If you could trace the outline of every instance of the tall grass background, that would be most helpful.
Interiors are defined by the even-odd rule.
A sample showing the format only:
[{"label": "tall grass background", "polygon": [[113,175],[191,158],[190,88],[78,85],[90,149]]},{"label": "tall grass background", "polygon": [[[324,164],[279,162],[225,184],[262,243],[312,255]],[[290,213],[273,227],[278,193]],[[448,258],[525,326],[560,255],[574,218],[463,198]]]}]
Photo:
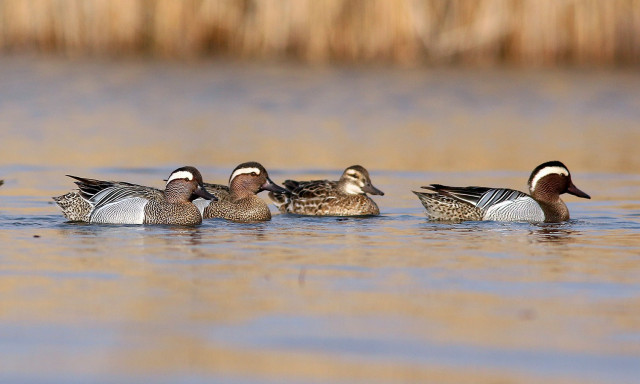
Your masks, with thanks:
[{"label": "tall grass background", "polygon": [[356,62],[382,62],[412,65],[441,63],[547,65],[567,64],[592,65],[627,65],[640,63],[640,0],[0,0],[0,52],[27,51],[59,52],[68,55],[122,55],[139,54],[162,57],[188,58],[217,55],[247,58],[271,59],[292,58],[314,63],[335,61]]}]

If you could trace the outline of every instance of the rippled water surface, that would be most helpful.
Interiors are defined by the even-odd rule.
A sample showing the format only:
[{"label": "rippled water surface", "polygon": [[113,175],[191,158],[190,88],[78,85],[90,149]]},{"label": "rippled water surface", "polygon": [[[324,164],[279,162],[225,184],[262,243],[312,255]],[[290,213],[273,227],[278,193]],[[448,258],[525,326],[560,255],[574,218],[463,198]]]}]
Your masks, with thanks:
[{"label": "rippled water surface", "polygon": [[[0,279],[0,381],[20,383],[152,382],[305,383],[353,382],[372,383],[425,382],[458,383],[636,383],[640,374],[640,187],[637,122],[640,78],[624,73],[491,73],[241,67],[227,64],[80,63],[57,60],[5,59],[0,69],[0,125],[2,129],[0,165]],[[195,164],[208,181],[224,183],[237,163],[248,160],[263,161],[273,180],[337,178],[345,166],[362,162],[385,196],[375,196],[383,215],[373,218],[302,218],[276,214],[271,222],[243,224],[212,220],[196,228],[68,224],[50,198],[73,188],[65,173],[158,186],[178,165]],[[592,196],[592,200],[565,197],[573,219],[561,224],[473,222],[455,224],[428,222],[412,190],[431,182],[525,188],[529,173],[538,163],[556,158],[567,162],[577,186]]]}]

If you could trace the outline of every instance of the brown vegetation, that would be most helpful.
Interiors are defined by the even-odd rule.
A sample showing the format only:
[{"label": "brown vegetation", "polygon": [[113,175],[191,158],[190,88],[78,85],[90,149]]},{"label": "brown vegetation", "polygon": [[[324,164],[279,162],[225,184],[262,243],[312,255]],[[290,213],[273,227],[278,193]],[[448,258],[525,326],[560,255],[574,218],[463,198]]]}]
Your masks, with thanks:
[{"label": "brown vegetation", "polygon": [[387,62],[407,64],[440,63],[476,64],[511,63],[530,65],[581,64],[611,65],[640,63],[640,0],[181,0],[5,0],[0,3],[0,51],[9,52],[27,50],[62,52],[69,55],[82,54],[115,55],[140,53],[164,57],[194,57],[218,54],[265,59],[294,58],[309,62],[345,61],[352,62]]}]

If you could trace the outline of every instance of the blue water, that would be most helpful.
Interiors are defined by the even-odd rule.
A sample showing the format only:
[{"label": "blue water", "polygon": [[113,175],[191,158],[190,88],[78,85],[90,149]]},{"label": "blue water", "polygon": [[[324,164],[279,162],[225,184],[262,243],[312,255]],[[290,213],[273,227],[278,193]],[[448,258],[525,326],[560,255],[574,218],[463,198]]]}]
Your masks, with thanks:
[{"label": "blue water", "polygon": [[[594,197],[591,201],[568,197],[572,220],[557,224],[479,222],[445,223],[427,222],[418,199],[409,191],[422,181],[438,181],[439,173],[372,171],[374,184],[388,193],[376,198],[383,215],[371,218],[317,218],[275,214],[271,222],[242,224],[210,219],[198,227],[96,225],[67,223],[45,193],[32,196],[12,195],[22,182],[10,176],[16,168],[4,168],[7,180],[0,193],[1,270],[3,311],[0,319],[2,378],[11,382],[210,382],[389,382],[387,378],[365,373],[381,364],[393,372],[416,371],[417,382],[432,369],[459,375],[472,381],[478,370],[508,382],[552,380],[633,383],[640,373],[640,325],[637,321],[640,280],[639,202],[627,194],[640,184],[638,175],[591,175],[573,180]],[[89,175],[120,171],[127,180],[139,179],[154,185],[162,169],[86,170]],[[495,185],[503,180],[519,179],[517,172],[479,172],[449,175],[452,179],[465,177]],[[27,169],[27,173],[57,180],[43,188],[48,191],[72,187],[59,168]],[[224,351],[246,357],[247,371],[232,368],[208,369]],[[349,363],[355,372],[318,377],[314,369],[329,370]],[[340,170],[300,170],[297,174],[313,178],[334,174]],[[173,355],[172,349],[188,354],[205,354],[211,348],[213,357],[184,360]],[[291,378],[285,363],[291,353],[303,362]],[[275,182],[296,176],[296,170],[271,170]],[[251,367],[254,359],[270,359],[279,368]],[[224,171],[213,167],[202,172],[215,175]],[[30,361],[51,361],[33,368]]]},{"label": "blue water", "polygon": [[[6,182],[0,188],[0,383],[212,383],[541,383],[637,383],[640,372],[640,156],[637,152],[640,75],[622,71],[544,71],[359,68],[320,68],[216,62],[72,61],[62,58],[0,58],[0,178]],[[273,180],[337,178],[346,166],[359,163],[369,170],[374,185],[386,193],[374,198],[383,213],[377,218],[308,218],[275,214],[271,222],[246,224],[210,220],[197,227],[94,225],[67,223],[51,199],[75,187],[68,174],[161,187],[168,174],[179,166],[195,164],[209,182],[226,183],[234,166],[251,159],[263,163]],[[557,159],[567,164],[578,187],[592,196],[590,201],[566,195],[571,221],[555,224],[478,222],[436,223],[427,221],[413,190],[430,183],[508,187],[523,190],[530,172],[539,163]]]}]

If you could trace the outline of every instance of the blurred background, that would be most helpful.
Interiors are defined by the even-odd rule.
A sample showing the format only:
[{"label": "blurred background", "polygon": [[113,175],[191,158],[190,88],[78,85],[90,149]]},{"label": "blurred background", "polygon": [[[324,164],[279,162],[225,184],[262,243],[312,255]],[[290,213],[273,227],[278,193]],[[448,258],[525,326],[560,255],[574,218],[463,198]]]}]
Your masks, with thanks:
[{"label": "blurred background", "polygon": [[267,59],[292,59],[309,63],[347,62],[358,63],[390,63],[407,65],[444,64],[488,65],[493,64],[544,65],[571,64],[610,66],[639,63],[640,45],[640,12],[638,0],[595,1],[591,0],[483,0],[477,1],[455,0],[328,0],[319,2],[310,0],[40,0],[5,0],[0,7],[2,27],[0,44],[5,52],[28,49],[72,55],[149,55],[157,57],[192,58],[225,55],[238,58]]},{"label": "blurred background", "polygon": [[212,164],[229,167],[252,158],[270,167],[340,169],[357,162],[374,169],[443,170],[507,169],[528,172],[539,163],[552,159],[564,160],[572,170],[635,172],[640,165],[638,152],[640,111],[640,1],[544,0],[366,0],[83,0],[7,0],[0,2],[0,127],[6,136],[2,143],[2,162],[25,164],[166,166]]},{"label": "blurred background", "polygon": [[[0,0],[0,179],[5,180],[0,190],[0,383],[402,383],[637,383],[640,376],[640,199],[640,0]],[[362,164],[385,195],[374,197],[383,215],[368,219],[298,218],[277,214],[267,223],[240,224],[211,219],[196,228],[68,224],[51,199],[76,187],[65,174],[163,187],[163,179],[178,166],[196,165],[208,182],[225,183],[236,164],[252,160],[262,162],[273,180],[337,178],[348,165]],[[531,169],[548,160],[561,160],[570,168],[575,185],[592,196],[592,201],[566,196],[573,220],[556,225],[484,222],[449,224],[428,222],[413,190],[426,183],[497,186],[524,189]]]}]

